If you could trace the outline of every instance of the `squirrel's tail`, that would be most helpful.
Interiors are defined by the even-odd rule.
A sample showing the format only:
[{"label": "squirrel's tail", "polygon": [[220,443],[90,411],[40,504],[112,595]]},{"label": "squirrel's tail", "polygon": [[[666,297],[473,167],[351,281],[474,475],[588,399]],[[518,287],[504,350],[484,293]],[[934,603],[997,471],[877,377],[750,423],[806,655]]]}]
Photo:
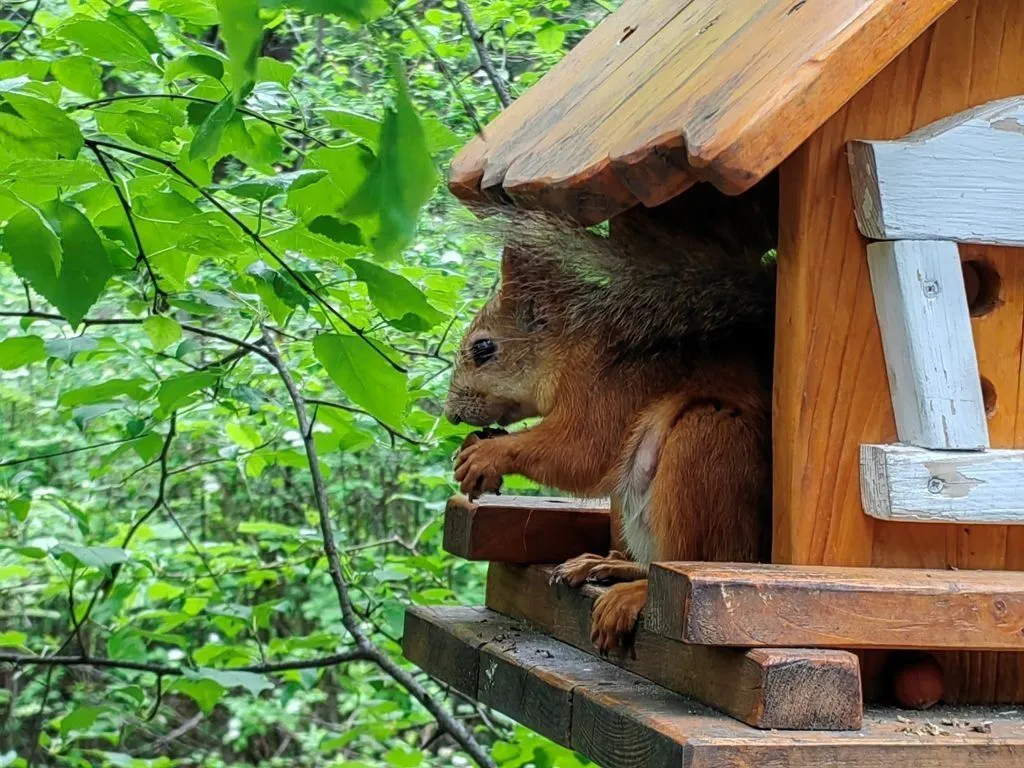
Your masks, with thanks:
[{"label": "squirrel's tail", "polygon": [[515,280],[525,289],[563,311],[567,332],[594,333],[603,329],[620,348],[642,352],[688,344],[732,340],[760,343],[771,338],[774,323],[775,264],[765,253],[743,252],[718,238],[661,231],[631,232],[629,237],[612,239],[545,214],[518,212],[504,215],[504,238],[516,250]]}]

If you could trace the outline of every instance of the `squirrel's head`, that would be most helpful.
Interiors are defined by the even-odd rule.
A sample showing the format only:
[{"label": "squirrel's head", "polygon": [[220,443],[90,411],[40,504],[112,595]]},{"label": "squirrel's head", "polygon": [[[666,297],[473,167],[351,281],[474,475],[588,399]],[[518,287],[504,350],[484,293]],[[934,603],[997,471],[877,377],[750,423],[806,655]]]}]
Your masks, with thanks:
[{"label": "squirrel's head", "polygon": [[544,397],[541,386],[545,352],[550,334],[545,334],[548,324],[537,294],[528,253],[506,246],[502,256],[502,280],[500,292],[486,304],[472,321],[462,341],[453,368],[445,410],[446,417],[453,423],[465,423],[481,427],[496,424],[503,426],[540,414]]}]

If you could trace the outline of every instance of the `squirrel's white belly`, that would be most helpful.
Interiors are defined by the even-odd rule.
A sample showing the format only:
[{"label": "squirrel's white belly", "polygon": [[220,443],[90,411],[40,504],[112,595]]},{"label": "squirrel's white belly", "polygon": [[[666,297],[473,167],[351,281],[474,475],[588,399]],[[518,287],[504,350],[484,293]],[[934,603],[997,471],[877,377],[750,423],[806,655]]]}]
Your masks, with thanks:
[{"label": "squirrel's white belly", "polygon": [[644,565],[650,564],[655,558],[654,539],[649,526],[649,511],[651,492],[651,482],[641,483],[630,482],[630,473],[624,478],[619,490],[622,520],[622,532],[626,547],[633,560]]}]

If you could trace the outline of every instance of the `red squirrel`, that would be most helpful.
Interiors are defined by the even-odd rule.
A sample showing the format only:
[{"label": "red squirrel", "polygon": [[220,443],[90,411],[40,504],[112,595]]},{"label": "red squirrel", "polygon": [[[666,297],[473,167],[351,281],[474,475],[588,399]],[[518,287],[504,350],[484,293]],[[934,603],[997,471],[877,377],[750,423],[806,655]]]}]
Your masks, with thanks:
[{"label": "red squirrel", "polygon": [[586,582],[617,582],[595,603],[591,638],[601,653],[628,646],[647,596],[647,565],[659,561],[755,561],[766,556],[770,499],[770,370],[774,299],[774,269],[709,238],[636,238],[623,242],[549,220],[533,219],[516,231],[502,253],[501,288],[473,320],[462,341],[453,372],[445,411],[450,422],[503,427],[531,417],[542,417],[536,426],[483,439],[470,435],[456,458],[455,479],[470,498],[499,489],[503,475],[519,474],[541,484],[583,496],[612,496],[614,550],[607,556],[586,554],[559,565],[551,579],[576,586]]}]

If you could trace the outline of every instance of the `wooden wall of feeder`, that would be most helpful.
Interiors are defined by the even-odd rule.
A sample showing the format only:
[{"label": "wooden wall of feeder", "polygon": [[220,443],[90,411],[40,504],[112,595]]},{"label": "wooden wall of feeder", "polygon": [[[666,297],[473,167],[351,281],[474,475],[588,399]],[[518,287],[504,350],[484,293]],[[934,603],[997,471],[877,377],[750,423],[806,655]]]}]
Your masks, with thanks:
[{"label": "wooden wall of feeder", "polygon": [[[607,766],[685,764],[707,766],[878,766],[897,758],[918,765],[1015,766],[1024,748],[1024,722],[1011,705],[1024,701],[1024,253],[1024,6],[1019,0],[628,0],[466,146],[451,164],[450,189],[470,206],[482,201],[552,211],[588,224],[609,220],[612,238],[668,237],[698,231],[747,256],[778,246],[773,412],[773,551],[770,565],[653,564],[649,596],[631,657],[600,659],[589,642],[590,609],[601,588],[549,585],[551,563],[583,552],[602,554],[615,537],[592,503],[452,499],[447,516],[446,547],[458,556],[490,562],[486,607],[412,610],[407,617],[405,652],[431,674]],[[885,706],[928,707],[940,707],[916,715]]]}]

